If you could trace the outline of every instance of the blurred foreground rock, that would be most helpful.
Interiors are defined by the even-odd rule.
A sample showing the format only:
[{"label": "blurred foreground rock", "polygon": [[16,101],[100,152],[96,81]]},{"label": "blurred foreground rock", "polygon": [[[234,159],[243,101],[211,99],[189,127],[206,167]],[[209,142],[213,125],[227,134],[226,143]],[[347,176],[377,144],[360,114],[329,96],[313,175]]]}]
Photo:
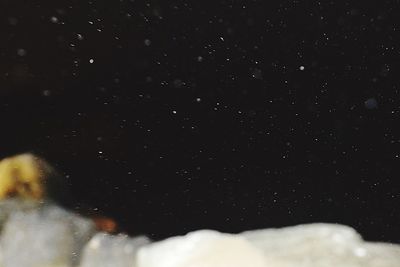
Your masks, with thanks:
[{"label": "blurred foreground rock", "polygon": [[68,203],[69,197],[63,178],[45,161],[31,154],[23,154],[0,161],[0,267],[219,267],[400,267],[400,245],[365,242],[355,230],[346,226],[334,224],[310,224],[284,228],[249,231],[238,234],[227,234],[209,230],[196,231],[183,236],[172,237],[163,241],[151,243],[147,237],[130,237],[122,234],[114,235],[103,232],[114,228],[114,222],[105,218],[97,219],[89,214],[72,212],[60,203]]},{"label": "blurred foreground rock", "polygon": [[145,237],[130,237],[122,234],[114,235],[96,231],[93,221],[49,202],[29,202],[19,199],[8,199],[0,202],[0,267],[169,267],[339,267],[400,267],[400,245],[364,242],[356,231],[349,227],[335,224],[310,224],[284,228],[249,231],[238,234],[227,234],[209,230],[196,231],[183,236],[172,237],[162,241],[152,243]]},{"label": "blurred foreground rock", "polygon": [[[81,252],[85,244],[88,242],[95,232],[95,226],[92,221],[65,210],[53,204],[43,204],[34,209],[28,209],[24,206],[8,215],[8,220],[4,223],[0,239],[0,248],[3,266],[6,267],[60,266],[64,267],[78,265]],[[14,207],[25,202],[13,201],[8,201],[8,204]]]},{"label": "blurred foreground rock", "polygon": [[137,250],[141,247],[150,243],[150,240],[146,237],[141,237],[131,238],[125,235],[120,234],[118,235],[112,235],[105,233],[97,233],[86,246],[83,253],[83,257],[80,266],[81,267],[134,267],[136,260]]}]

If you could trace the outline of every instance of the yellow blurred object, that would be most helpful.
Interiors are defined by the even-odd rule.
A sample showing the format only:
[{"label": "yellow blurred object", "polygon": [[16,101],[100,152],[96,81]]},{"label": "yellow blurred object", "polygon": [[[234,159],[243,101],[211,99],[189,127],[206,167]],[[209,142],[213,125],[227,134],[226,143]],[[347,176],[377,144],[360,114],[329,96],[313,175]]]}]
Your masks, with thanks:
[{"label": "yellow blurred object", "polygon": [[39,157],[29,153],[25,153],[4,159],[0,161],[0,201],[9,198],[15,197],[30,200],[38,201],[49,200],[54,201],[66,208],[71,208],[76,212],[86,217],[90,217],[95,224],[97,229],[103,231],[110,233],[114,233],[118,230],[118,226],[115,220],[96,212],[89,208],[79,208],[74,205],[74,201],[70,198],[70,194],[65,178],[57,173],[55,169],[50,166],[47,162]]},{"label": "yellow blurred object", "polygon": [[46,197],[47,193],[45,184],[46,180],[53,171],[51,167],[43,160],[31,154],[27,153],[3,159],[0,162],[0,200],[10,197],[17,197],[28,198],[37,200],[41,200]]}]

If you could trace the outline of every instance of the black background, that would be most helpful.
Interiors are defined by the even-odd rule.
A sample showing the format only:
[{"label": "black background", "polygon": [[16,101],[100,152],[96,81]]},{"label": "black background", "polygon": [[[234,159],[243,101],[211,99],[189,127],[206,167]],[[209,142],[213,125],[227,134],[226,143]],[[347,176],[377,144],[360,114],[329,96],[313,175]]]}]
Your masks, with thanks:
[{"label": "black background", "polygon": [[356,228],[366,239],[400,242],[399,219],[400,183],[398,173],[400,136],[397,127],[400,115],[399,86],[399,1],[360,2],[340,1],[173,1],[161,1],[1,0],[0,10],[0,157],[27,151],[43,156],[67,176],[77,204],[85,203],[115,218],[130,234],[146,234],[156,239],[207,227],[228,232],[313,222],[330,222],[346,224]]}]

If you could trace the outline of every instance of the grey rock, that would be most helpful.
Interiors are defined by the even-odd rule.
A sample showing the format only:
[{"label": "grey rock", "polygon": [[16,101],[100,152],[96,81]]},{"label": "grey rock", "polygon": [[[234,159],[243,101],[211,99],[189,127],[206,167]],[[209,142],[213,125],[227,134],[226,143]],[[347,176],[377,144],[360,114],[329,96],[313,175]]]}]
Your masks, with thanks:
[{"label": "grey rock", "polygon": [[11,198],[4,200],[0,201],[0,232],[3,227],[4,224],[7,220],[10,214],[17,211],[27,211],[31,210],[36,209],[42,205],[43,203],[39,202],[16,198]]},{"label": "grey rock", "polygon": [[1,267],[69,267],[78,265],[83,247],[95,233],[95,226],[93,222],[80,216],[52,204],[44,204],[33,210],[19,210],[9,214],[2,231],[0,239]]}]

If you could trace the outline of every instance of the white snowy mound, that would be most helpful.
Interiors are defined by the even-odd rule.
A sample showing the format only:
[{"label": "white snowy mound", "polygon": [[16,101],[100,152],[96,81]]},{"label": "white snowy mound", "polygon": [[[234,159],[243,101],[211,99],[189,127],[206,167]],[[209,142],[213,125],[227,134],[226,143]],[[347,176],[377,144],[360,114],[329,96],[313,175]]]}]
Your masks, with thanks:
[{"label": "white snowy mound", "polygon": [[347,226],[335,224],[328,224],[316,223],[276,229],[270,229],[250,231],[240,234],[255,246],[262,249],[267,261],[267,266],[280,267],[318,267],[322,266],[331,267],[400,267],[400,246],[380,243],[373,243],[365,242],[355,230]]},{"label": "white snowy mound", "polygon": [[138,259],[137,266],[140,267],[242,267],[246,266],[259,267],[267,267],[262,251],[253,245],[242,237],[229,234],[223,234],[215,231],[207,230],[201,230],[189,234],[183,237],[173,237],[161,242],[155,243],[151,245],[141,248],[138,253]]},{"label": "white snowy mound", "polygon": [[250,231],[235,235],[219,233],[215,231],[204,230],[193,232],[181,237],[174,237],[139,249],[137,267],[277,267],[400,267],[400,246],[365,242],[361,238],[352,228],[346,226],[333,224],[310,224],[284,228]]}]

